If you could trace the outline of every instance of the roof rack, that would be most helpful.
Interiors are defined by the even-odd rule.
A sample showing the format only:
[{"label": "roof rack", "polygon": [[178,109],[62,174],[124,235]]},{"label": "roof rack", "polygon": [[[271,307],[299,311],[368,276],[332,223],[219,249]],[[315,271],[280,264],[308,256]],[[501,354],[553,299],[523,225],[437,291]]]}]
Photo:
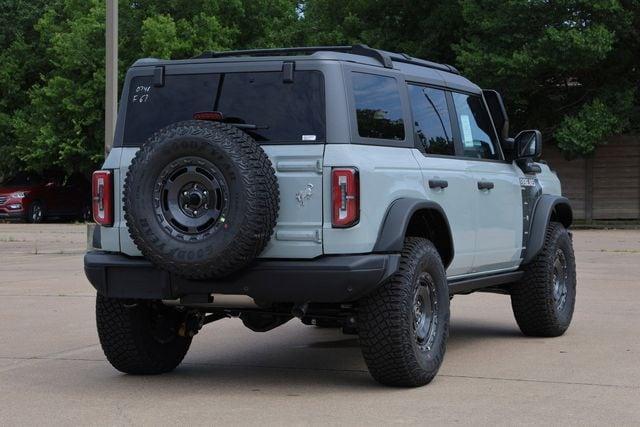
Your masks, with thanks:
[{"label": "roof rack", "polygon": [[348,53],[372,58],[379,62],[386,68],[393,68],[393,61],[406,63],[436,69],[453,73],[460,74],[458,70],[451,66],[415,58],[405,54],[397,54],[376,49],[371,48],[366,45],[360,44],[349,46],[326,46],[304,47],[278,48],[241,50],[217,52],[213,51],[201,53],[193,59],[234,57],[243,56],[284,56],[296,54],[311,54],[317,52],[335,52]]},{"label": "roof rack", "polygon": [[430,61],[412,57],[404,53],[399,54],[392,54],[391,58],[393,61],[411,64],[431,68],[448,72],[460,75],[460,72],[454,67],[450,65],[437,63]]}]

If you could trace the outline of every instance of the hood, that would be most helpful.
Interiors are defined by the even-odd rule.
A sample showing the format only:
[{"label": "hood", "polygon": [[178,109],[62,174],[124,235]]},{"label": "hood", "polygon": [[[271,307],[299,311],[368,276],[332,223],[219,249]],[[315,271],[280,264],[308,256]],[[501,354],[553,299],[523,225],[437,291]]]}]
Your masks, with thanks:
[{"label": "hood", "polygon": [[0,185],[0,195],[9,195],[16,192],[20,192],[22,191],[24,192],[31,191],[35,190],[36,186],[26,186],[22,185],[18,186],[6,186]]}]

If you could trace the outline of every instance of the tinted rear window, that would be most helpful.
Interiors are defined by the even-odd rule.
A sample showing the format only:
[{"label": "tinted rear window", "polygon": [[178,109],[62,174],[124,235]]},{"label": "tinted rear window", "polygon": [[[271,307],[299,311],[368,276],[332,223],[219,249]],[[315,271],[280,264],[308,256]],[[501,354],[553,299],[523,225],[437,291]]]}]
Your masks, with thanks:
[{"label": "tinted rear window", "polygon": [[172,123],[193,118],[194,113],[204,111],[221,111],[227,122],[257,125],[258,129],[247,130],[257,141],[277,143],[325,142],[325,108],[323,75],[317,71],[295,71],[294,83],[284,83],[281,72],[230,73],[222,74],[166,75],[164,87],[153,87],[153,76],[136,77],[131,80],[127,108],[123,144],[127,146],[139,146],[156,131]]},{"label": "tinted rear window", "polygon": [[397,82],[394,78],[384,76],[360,73],[353,73],[353,84],[358,132],[361,137],[366,138],[397,140],[404,140],[405,136],[404,132],[403,111]]}]

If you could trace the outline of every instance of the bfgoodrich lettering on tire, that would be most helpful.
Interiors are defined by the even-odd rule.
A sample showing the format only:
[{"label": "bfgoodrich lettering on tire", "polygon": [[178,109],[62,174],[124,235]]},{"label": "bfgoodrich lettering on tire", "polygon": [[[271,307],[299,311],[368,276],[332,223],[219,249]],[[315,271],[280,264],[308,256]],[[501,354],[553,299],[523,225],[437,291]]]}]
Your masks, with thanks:
[{"label": "bfgoodrich lettering on tire", "polygon": [[379,382],[386,385],[411,387],[425,385],[435,377],[444,357],[449,328],[449,296],[445,270],[439,254],[431,242],[425,239],[412,237],[406,239],[398,272],[393,276],[380,288],[359,303],[358,324],[360,340],[363,355],[371,375]]},{"label": "bfgoodrich lettering on tire", "polygon": [[278,214],[279,196],[277,181],[271,162],[259,145],[247,134],[230,125],[216,122],[196,121],[185,121],[167,127],[159,131],[146,142],[133,160],[126,178],[124,188],[124,207],[126,223],[133,241],[144,255],[159,267],[190,278],[220,277],[243,268],[262,252],[272,235]]},{"label": "bfgoodrich lettering on tire", "polygon": [[571,239],[567,231],[561,223],[551,222],[546,232],[544,245],[541,251],[530,264],[525,267],[523,279],[511,288],[511,299],[513,311],[517,322],[522,332],[526,335],[532,336],[551,337],[562,335],[570,325],[575,305],[576,291],[576,280],[575,259]]}]

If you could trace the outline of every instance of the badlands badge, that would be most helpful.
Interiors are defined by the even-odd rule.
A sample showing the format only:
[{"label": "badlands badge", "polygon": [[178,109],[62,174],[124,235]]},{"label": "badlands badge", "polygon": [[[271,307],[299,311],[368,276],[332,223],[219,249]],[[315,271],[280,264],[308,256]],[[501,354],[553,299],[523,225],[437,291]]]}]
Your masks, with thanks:
[{"label": "badlands badge", "polygon": [[525,178],[521,177],[520,180],[520,185],[523,187],[535,187],[537,183],[537,179],[533,178]]}]

